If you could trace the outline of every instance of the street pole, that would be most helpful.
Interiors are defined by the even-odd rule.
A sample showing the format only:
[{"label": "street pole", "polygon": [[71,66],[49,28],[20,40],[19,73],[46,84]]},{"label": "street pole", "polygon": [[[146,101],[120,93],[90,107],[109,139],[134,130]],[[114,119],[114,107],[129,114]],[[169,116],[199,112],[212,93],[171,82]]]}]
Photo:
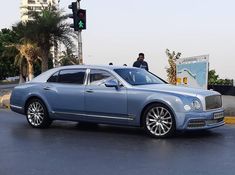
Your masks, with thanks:
[{"label": "street pole", "polygon": [[[82,45],[82,30],[79,30],[78,33],[78,56],[79,64],[83,64],[83,60]],[[80,9],[80,1],[82,0],[77,0],[77,9]]]}]

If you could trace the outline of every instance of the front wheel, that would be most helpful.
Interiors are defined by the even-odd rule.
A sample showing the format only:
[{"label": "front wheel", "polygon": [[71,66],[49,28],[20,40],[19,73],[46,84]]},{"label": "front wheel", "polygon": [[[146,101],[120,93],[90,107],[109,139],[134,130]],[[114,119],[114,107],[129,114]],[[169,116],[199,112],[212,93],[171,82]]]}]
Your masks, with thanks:
[{"label": "front wheel", "polygon": [[175,119],[173,114],[170,109],[166,106],[162,104],[151,104],[145,111],[143,117],[143,125],[146,132],[148,134],[156,138],[163,138],[171,136],[175,133],[176,128]]},{"label": "front wheel", "polygon": [[38,99],[33,99],[29,101],[26,107],[26,117],[28,122],[32,127],[39,128],[46,128],[50,126],[52,122],[52,121],[49,117],[48,112],[46,107],[42,101]]}]

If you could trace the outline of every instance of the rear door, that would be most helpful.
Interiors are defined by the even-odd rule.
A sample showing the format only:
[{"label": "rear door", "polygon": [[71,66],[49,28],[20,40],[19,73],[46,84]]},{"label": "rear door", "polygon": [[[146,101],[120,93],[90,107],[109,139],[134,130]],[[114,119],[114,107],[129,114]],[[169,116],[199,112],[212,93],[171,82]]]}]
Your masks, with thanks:
[{"label": "rear door", "polygon": [[84,86],[85,81],[86,69],[66,69],[58,72],[48,80],[48,82],[44,88],[44,91],[46,95],[46,97],[51,107],[54,114],[58,117],[62,117],[62,118],[66,116],[70,118],[76,118],[80,115],[79,114],[84,112],[84,94],[85,84]]}]

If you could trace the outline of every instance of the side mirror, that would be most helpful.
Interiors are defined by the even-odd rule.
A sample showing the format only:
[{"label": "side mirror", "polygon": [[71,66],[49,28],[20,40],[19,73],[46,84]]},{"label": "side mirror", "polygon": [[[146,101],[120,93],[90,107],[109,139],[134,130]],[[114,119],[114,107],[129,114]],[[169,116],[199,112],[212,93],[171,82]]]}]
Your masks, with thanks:
[{"label": "side mirror", "polygon": [[106,87],[113,87],[118,88],[119,87],[119,83],[116,81],[112,79],[112,80],[107,81],[105,84]]}]

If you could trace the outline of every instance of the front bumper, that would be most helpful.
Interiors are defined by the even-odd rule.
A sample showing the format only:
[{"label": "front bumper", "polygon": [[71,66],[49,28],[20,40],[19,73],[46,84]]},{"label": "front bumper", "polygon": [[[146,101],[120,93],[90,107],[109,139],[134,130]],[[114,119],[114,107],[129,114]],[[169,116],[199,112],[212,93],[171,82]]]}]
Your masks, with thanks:
[{"label": "front bumper", "polygon": [[218,110],[209,111],[197,112],[190,112],[185,114],[185,119],[183,125],[178,129],[189,130],[196,130],[205,129],[209,129],[221,126],[225,124],[224,121],[224,110],[222,109]]}]

